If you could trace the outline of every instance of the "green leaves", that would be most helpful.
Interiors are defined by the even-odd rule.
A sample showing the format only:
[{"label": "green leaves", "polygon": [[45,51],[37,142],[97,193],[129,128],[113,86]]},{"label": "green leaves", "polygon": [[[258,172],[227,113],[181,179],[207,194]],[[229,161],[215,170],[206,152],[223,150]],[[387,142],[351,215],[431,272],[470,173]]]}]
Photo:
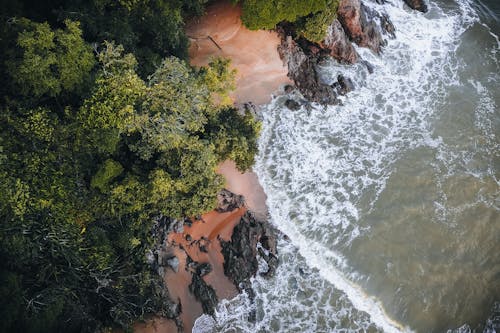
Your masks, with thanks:
[{"label": "green leaves", "polygon": [[105,193],[108,189],[111,181],[121,174],[124,170],[121,164],[111,159],[107,159],[99,169],[92,179],[91,182],[91,187],[99,189],[101,192]]},{"label": "green leaves", "polygon": [[274,29],[277,23],[284,21],[294,22],[301,17],[316,13],[326,8],[327,5],[326,0],[244,0],[243,5],[242,20],[245,26],[252,30],[265,29]]},{"label": "green leaves", "polygon": [[44,95],[55,96],[64,91],[72,91],[87,78],[94,64],[94,58],[90,46],[85,43],[82,37],[82,33],[78,22],[66,20],[64,30],[58,29],[53,32],[48,23],[36,23],[23,18],[18,25],[20,32],[17,39],[17,44],[19,48],[19,55],[7,60],[7,69],[22,94],[38,97]]}]

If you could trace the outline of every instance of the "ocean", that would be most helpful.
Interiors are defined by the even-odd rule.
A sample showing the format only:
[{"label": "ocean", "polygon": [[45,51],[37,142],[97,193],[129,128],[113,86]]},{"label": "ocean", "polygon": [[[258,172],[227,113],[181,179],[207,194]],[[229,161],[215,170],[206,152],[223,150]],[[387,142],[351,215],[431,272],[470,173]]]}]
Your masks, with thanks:
[{"label": "ocean", "polygon": [[327,108],[315,105],[292,111],[283,106],[288,96],[278,96],[262,110],[263,130],[259,143],[260,150],[254,169],[267,195],[270,221],[289,238],[280,238],[278,246],[280,265],[274,278],[257,277],[251,281],[256,294],[254,302],[245,294],[220,303],[215,317],[203,316],[196,321],[194,332],[494,332],[500,325],[500,40],[500,0],[430,0],[428,14],[412,11],[399,0],[392,0],[383,5],[367,0],[366,6],[388,15],[396,28],[396,38],[390,40],[380,56],[360,47],[357,52],[375,68],[371,75],[363,64],[344,66],[333,61],[323,63],[320,68],[324,81],[332,83],[340,72],[352,79],[357,88],[342,99],[342,105]]}]

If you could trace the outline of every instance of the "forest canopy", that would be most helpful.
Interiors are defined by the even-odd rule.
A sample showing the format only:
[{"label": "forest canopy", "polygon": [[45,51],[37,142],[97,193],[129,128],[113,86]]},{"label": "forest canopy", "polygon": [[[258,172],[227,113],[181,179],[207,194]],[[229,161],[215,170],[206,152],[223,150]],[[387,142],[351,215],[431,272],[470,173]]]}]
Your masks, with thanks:
[{"label": "forest canopy", "polygon": [[217,163],[232,158],[243,171],[253,164],[260,124],[249,111],[240,112],[233,107],[228,96],[234,85],[234,74],[227,60],[215,59],[205,68],[195,69],[186,64],[187,40],[183,30],[184,21],[189,17],[201,14],[206,1],[110,0],[28,1],[2,2],[0,37],[1,54],[0,71],[5,83],[0,88],[0,260],[0,297],[5,300],[0,307],[2,318],[0,332],[90,332],[116,326],[127,328],[135,321],[149,314],[168,315],[169,310],[163,301],[158,278],[146,261],[146,253],[152,246],[152,226],[160,217],[181,218],[195,216],[214,208],[217,193],[225,183],[215,171]]}]

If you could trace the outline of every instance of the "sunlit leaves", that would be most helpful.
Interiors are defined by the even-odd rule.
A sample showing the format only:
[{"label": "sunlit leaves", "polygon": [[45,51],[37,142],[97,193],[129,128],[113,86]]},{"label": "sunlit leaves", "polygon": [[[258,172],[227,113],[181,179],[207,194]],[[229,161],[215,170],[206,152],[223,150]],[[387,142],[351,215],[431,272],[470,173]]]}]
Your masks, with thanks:
[{"label": "sunlit leaves", "polygon": [[79,23],[68,20],[64,21],[66,28],[53,31],[48,23],[36,23],[23,18],[18,24],[21,31],[18,36],[17,43],[20,53],[20,57],[15,57],[7,60],[7,66],[9,73],[21,92],[26,95],[40,96],[46,94],[53,97],[64,91],[72,91],[87,78],[94,64],[94,58],[90,46],[86,44],[82,37],[82,32],[79,27]]}]

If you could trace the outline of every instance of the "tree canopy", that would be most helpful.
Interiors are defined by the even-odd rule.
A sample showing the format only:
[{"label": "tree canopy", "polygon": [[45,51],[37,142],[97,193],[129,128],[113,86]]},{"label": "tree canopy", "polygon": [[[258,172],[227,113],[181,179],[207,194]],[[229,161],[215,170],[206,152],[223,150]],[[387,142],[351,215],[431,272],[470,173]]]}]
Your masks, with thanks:
[{"label": "tree canopy", "polygon": [[162,297],[161,278],[153,272],[145,257],[154,240],[151,233],[153,223],[163,217],[177,218],[192,217],[214,208],[217,194],[225,181],[215,171],[217,164],[226,159],[234,159],[241,170],[249,168],[253,162],[260,125],[250,112],[241,112],[234,108],[228,98],[229,91],[234,87],[234,75],[227,60],[215,59],[205,68],[196,69],[189,66],[181,56],[187,52],[182,27],[186,16],[201,12],[205,1],[102,0],[86,1],[53,1],[42,1],[46,7],[27,1],[12,2],[4,8],[11,19],[2,22],[0,33],[1,62],[0,71],[8,81],[1,87],[0,122],[0,287],[2,322],[0,332],[92,332],[114,326],[126,328],[135,321],[149,314],[169,315],[169,308]]}]

